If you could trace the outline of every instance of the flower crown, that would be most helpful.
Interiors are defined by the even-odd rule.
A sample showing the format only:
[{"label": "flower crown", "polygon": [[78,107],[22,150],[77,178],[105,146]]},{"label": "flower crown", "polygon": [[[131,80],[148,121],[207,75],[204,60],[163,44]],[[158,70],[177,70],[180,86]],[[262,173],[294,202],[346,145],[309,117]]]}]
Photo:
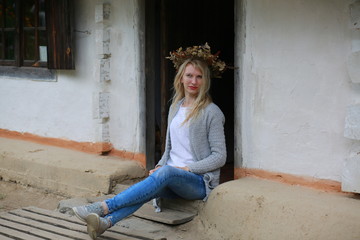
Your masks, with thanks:
[{"label": "flower crown", "polygon": [[211,49],[207,42],[203,45],[190,47],[187,47],[185,51],[181,47],[175,51],[170,52],[170,56],[165,58],[171,60],[176,70],[178,70],[182,63],[183,64],[187,59],[191,58],[198,59],[205,61],[208,65],[214,78],[221,78],[221,74],[225,71],[227,67],[225,62],[218,59],[218,57],[220,53],[220,51],[219,51],[215,54],[211,54]]}]

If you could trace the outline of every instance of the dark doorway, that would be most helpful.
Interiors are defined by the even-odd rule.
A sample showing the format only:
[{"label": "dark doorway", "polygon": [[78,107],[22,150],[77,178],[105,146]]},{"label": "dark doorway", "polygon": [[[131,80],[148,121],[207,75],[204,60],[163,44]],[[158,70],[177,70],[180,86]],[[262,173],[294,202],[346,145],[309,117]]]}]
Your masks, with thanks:
[{"label": "dark doorway", "polygon": [[[167,124],[167,115],[172,93],[172,83],[175,72],[171,62],[165,59],[169,52],[178,48],[205,44],[207,41],[213,52],[221,51],[220,58],[225,61],[228,65],[233,65],[234,61],[234,1],[198,0],[146,0],[146,64],[147,138],[147,167],[152,168],[160,158],[164,148],[165,137]],[[221,79],[212,79],[211,93],[214,103],[220,107],[226,117],[225,130],[227,149],[227,164],[223,167],[221,176],[222,176],[221,182],[227,181],[233,179],[234,158],[234,72],[231,70],[227,70]]]}]

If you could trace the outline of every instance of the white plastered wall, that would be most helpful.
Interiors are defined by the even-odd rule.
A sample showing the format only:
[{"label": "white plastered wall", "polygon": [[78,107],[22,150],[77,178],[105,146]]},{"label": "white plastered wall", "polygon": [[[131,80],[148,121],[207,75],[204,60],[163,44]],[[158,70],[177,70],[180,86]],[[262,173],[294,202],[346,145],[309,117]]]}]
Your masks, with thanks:
[{"label": "white plastered wall", "polygon": [[116,149],[130,151],[128,152],[145,153],[145,87],[145,79],[142,59],[144,50],[142,12],[141,11],[142,1],[110,1],[112,10],[111,21],[117,25],[110,28],[111,34],[111,40],[110,44],[111,54],[111,68],[110,75],[111,81],[109,90],[110,94],[110,138],[111,142]]},{"label": "white plastered wall", "polygon": [[[67,70],[57,71],[57,80],[52,82],[40,81],[34,81],[28,78],[18,78],[0,77],[0,128],[14,131],[31,133],[40,136],[72,140],[80,142],[97,142],[102,140],[99,129],[99,120],[95,117],[97,104],[94,100],[94,94],[103,91],[110,93],[109,107],[109,137],[110,141],[116,149],[134,152],[144,152],[144,135],[143,131],[145,122],[142,118],[144,107],[143,81],[140,59],[141,46],[139,42],[140,26],[139,1],[125,0],[110,1],[80,0],[75,2],[75,42],[76,70]],[[99,81],[96,69],[99,60],[96,53],[95,32],[96,28],[95,15],[96,6],[105,2],[111,4],[110,33],[110,80],[105,88]]]},{"label": "white plastered wall", "polygon": [[358,88],[350,83],[347,72],[346,61],[351,49],[351,34],[349,28],[349,1],[337,0],[264,0],[244,1],[245,10],[244,27],[245,34],[237,39],[237,45],[242,46],[240,82],[237,88],[241,92],[237,99],[237,104],[241,104],[241,131],[237,132],[237,138],[241,138],[242,160],[242,167],[259,169],[340,181],[345,158],[350,154],[351,142],[343,136],[346,107],[359,99]]}]

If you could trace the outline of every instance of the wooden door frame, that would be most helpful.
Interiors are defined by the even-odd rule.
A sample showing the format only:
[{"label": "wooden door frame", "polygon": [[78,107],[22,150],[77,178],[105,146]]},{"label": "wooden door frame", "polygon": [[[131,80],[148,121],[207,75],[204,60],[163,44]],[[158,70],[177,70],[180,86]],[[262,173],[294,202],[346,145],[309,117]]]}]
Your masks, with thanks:
[{"label": "wooden door frame", "polygon": [[[146,25],[145,30],[145,50],[146,96],[146,166],[149,170],[154,167],[159,159],[156,159],[155,154],[155,83],[156,79],[154,57],[158,53],[155,53],[156,47],[156,40],[157,36],[154,30],[156,25],[155,4],[160,4],[161,9],[166,9],[166,0],[155,0],[151,1],[147,0],[145,3],[145,21]],[[238,168],[242,166],[242,153],[241,130],[241,77],[240,68],[236,68],[234,76],[234,149],[234,168]],[[234,24],[235,38],[234,55],[235,65],[241,64],[237,59],[241,59],[242,41],[242,36],[244,33],[244,7],[243,0],[234,0]],[[166,36],[167,30],[167,23],[165,11],[161,11],[160,22],[161,23],[160,30],[160,44],[160,57],[159,61],[162,69],[168,69],[169,62],[164,58],[169,52]],[[161,86],[161,118],[166,121],[168,112],[168,97],[163,90],[167,89],[166,84],[170,84],[168,71],[160,71]],[[165,144],[166,124],[162,124],[161,134],[161,142]],[[164,149],[164,145],[160,148]]]},{"label": "wooden door frame", "polygon": [[156,33],[153,30],[155,26],[155,17],[153,13],[155,12],[155,6],[152,1],[145,1],[145,66],[145,86],[146,124],[146,134],[145,138],[146,142],[146,148],[145,152],[146,156],[146,168],[149,170],[153,168],[156,164],[155,153],[155,95],[155,80],[156,74],[155,63],[152,56],[155,56],[155,42],[150,40],[155,38]]},{"label": "wooden door frame", "polygon": [[155,13],[156,9],[155,4],[159,4],[160,12],[160,32],[160,44],[159,48],[160,56],[159,62],[160,62],[160,77],[161,91],[160,95],[161,107],[161,115],[160,134],[161,132],[160,140],[162,144],[160,149],[164,152],[165,146],[166,131],[167,125],[168,105],[169,93],[167,92],[169,81],[169,75],[168,71],[162,71],[161,69],[168,69],[169,64],[165,57],[168,53],[167,34],[167,25],[166,14],[163,9],[166,9],[166,0],[155,0],[153,1],[145,1],[145,20],[146,24],[145,31],[145,52],[146,72],[145,70],[146,78],[146,130],[146,165],[147,169],[152,169],[156,164],[159,159],[156,159],[155,151],[156,151],[155,147],[156,139],[155,135],[156,131],[155,126],[155,110],[156,106],[155,101],[156,69],[155,59],[157,47],[156,49],[157,34],[154,30],[156,27],[157,22]]}]

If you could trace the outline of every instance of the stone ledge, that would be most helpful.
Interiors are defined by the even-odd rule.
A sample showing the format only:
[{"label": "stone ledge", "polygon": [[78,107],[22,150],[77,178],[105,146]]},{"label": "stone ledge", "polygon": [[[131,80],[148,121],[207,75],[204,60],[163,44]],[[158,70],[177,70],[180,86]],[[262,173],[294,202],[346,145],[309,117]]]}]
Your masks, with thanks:
[{"label": "stone ledge", "polygon": [[280,240],[290,239],[295,240],[319,239],[334,240],[360,239],[360,199],[355,199],[355,195],[328,193],[302,187],[288,185],[270,181],[251,178],[244,178],[222,184],[211,193],[204,207],[199,213],[200,222],[198,226],[205,235],[202,239],[235,239]]}]

